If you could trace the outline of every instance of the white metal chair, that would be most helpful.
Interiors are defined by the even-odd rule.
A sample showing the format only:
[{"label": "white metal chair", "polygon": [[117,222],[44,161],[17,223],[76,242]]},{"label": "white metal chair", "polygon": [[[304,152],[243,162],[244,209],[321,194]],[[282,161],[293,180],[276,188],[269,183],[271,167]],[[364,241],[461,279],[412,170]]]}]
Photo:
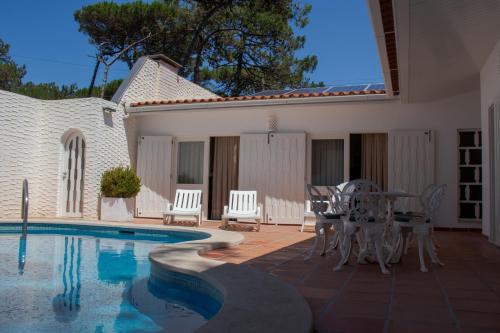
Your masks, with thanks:
[{"label": "white metal chair", "polygon": [[169,205],[166,212],[163,215],[164,222],[170,223],[177,216],[192,216],[196,218],[197,224],[199,227],[202,223],[202,206],[201,202],[202,198],[202,190],[186,190],[178,189],[175,196],[174,203]]},{"label": "white metal chair", "polygon": [[[360,248],[360,253],[367,251],[375,254],[381,270],[382,274],[390,274],[389,270],[386,268],[383,256],[383,236],[387,218],[386,213],[386,202],[385,198],[382,194],[372,193],[358,188],[368,188],[363,186],[355,186],[359,189],[351,193],[350,196],[348,213],[343,217],[344,223],[344,244],[340,243],[346,248],[341,252],[342,256],[339,262],[333,270],[340,271],[345,263],[348,262],[350,253],[348,250],[352,245],[352,241],[355,235],[361,230],[366,240],[365,242],[358,241]],[[362,184],[357,181],[357,185]]]},{"label": "white metal chair", "polygon": [[401,231],[403,242],[403,248],[407,249],[408,235],[410,232],[415,234],[417,237],[420,265],[420,269],[423,273],[428,271],[424,259],[424,245],[432,262],[444,266],[437,256],[431,239],[435,216],[439,208],[443,198],[446,185],[442,185],[433,188],[432,193],[428,194],[424,192],[421,198],[424,211],[422,212],[413,212],[409,214],[396,214],[394,219],[396,228]]},{"label": "white metal chair", "polygon": [[[303,232],[306,226],[308,225],[315,226],[316,222],[316,216],[312,208],[311,201],[312,200],[306,200],[305,202],[304,211],[304,215],[301,227],[300,228],[300,232]],[[324,201],[329,204],[329,201]],[[313,223],[308,223],[310,221]],[[328,207],[329,211],[330,207]]]},{"label": "white metal chair", "polygon": [[315,226],[316,237],[312,247],[309,253],[304,259],[309,259],[316,250],[322,235],[323,235],[323,247],[320,255],[324,256],[327,250],[326,246],[328,242],[328,230],[333,226],[336,232],[332,243],[334,247],[337,242],[341,233],[342,235],[343,227],[341,218],[344,213],[339,209],[338,190],[334,187],[327,187],[328,193],[328,197],[327,201],[317,188],[309,183],[306,187],[306,191],[309,198],[310,205],[316,219]]},{"label": "white metal chair", "polygon": [[229,198],[229,205],[224,206],[224,210],[221,219],[222,219],[222,223],[221,227],[224,229],[228,227],[229,221],[231,219],[250,219],[255,220],[257,224],[255,229],[259,232],[262,218],[262,205],[257,203],[257,191],[247,191],[231,190]]},{"label": "white metal chair", "polygon": [[[348,182],[340,184],[341,190],[339,196],[339,205],[341,210],[346,213],[351,209],[351,199],[353,194],[358,191],[371,192],[371,191],[380,192],[381,190],[379,186],[375,183],[373,181],[361,179],[357,179]],[[341,253],[344,253],[346,260],[343,264],[346,264],[349,258],[353,245],[353,237],[347,237],[344,231],[342,238],[338,243],[344,248],[341,248]],[[360,248],[364,245],[363,239],[358,235],[360,234],[355,233],[358,244]]]},{"label": "white metal chair", "polygon": [[[409,198],[400,198],[395,209],[394,214],[395,216],[403,214],[410,216],[422,218],[424,216],[425,206],[430,197],[437,187],[435,184],[427,185],[418,198],[420,205],[420,211],[411,211],[408,209],[409,203]],[[402,251],[405,256],[408,251],[409,246],[411,242],[413,234],[411,230],[409,231],[405,230],[405,236],[400,237],[405,237],[403,241],[404,246],[402,247]],[[434,241],[431,237],[432,246],[435,247]],[[405,192],[404,190],[396,189],[395,191]],[[397,233],[401,230],[396,230]],[[431,229],[431,234],[433,231]]]}]

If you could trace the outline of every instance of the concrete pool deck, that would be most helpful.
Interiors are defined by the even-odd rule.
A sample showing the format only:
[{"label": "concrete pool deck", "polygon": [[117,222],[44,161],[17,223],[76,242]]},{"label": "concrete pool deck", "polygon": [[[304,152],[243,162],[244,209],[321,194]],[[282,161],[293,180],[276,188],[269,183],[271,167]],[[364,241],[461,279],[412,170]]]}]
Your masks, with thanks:
[{"label": "concrete pool deck", "polygon": [[[413,245],[401,263],[391,267],[391,276],[381,275],[377,265],[356,265],[354,260],[340,272],[332,271],[339,258],[335,252],[323,257],[316,255],[311,260],[303,261],[303,255],[310,248],[314,235],[311,231],[300,233],[297,226],[261,225],[261,232],[247,232],[244,225],[234,225],[245,235],[245,241],[234,247],[209,251],[203,254],[207,257],[244,266],[254,267],[294,286],[307,301],[312,311],[314,331],[318,333],[383,332],[427,332],[500,332],[500,249],[487,241],[480,232],[462,231],[437,231],[436,236],[440,244],[439,255],[445,266],[441,267],[431,266],[427,259],[429,270],[427,274],[419,272],[417,247]],[[203,228],[217,229],[221,222],[204,222]],[[135,223],[161,223],[161,220],[140,220]]]}]

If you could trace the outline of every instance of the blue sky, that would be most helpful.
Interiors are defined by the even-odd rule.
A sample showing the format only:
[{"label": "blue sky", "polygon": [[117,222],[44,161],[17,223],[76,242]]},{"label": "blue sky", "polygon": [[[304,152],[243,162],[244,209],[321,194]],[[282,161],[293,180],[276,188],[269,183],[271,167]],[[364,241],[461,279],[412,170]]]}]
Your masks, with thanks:
[{"label": "blue sky", "polygon": [[[26,65],[28,73],[24,79],[39,83],[53,81],[59,84],[77,83],[81,87],[88,85],[93,69],[94,61],[90,56],[95,54],[94,48],[87,42],[87,37],[78,31],[78,27],[73,18],[74,11],[85,5],[98,2],[94,0],[3,0],[0,15],[0,38],[11,45],[11,54],[17,63]],[[383,82],[378,55],[365,0],[308,0],[314,6],[309,18],[311,23],[304,29],[298,32],[306,36],[306,46],[299,54],[314,54],[318,56],[318,65],[316,71],[308,76],[315,81],[322,81],[326,84],[341,84]],[[124,64],[117,63],[111,68],[110,79],[125,77],[128,71]]]}]

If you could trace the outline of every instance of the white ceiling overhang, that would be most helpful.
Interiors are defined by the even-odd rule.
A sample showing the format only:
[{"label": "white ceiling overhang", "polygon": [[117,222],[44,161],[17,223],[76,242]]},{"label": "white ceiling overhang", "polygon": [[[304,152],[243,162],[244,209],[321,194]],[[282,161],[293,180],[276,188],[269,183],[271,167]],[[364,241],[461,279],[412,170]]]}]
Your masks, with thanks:
[{"label": "white ceiling overhang", "polygon": [[[393,10],[396,29],[397,57],[399,76],[399,89],[402,102],[424,102],[455,95],[479,89],[479,73],[488,56],[496,43],[500,38],[500,0],[393,0]],[[377,15],[372,9],[377,7],[374,3],[384,4],[384,0],[368,0],[369,7],[372,14],[372,21]],[[380,25],[373,21],[375,34],[380,33]],[[384,74],[391,72],[387,67],[383,68]],[[383,60],[383,49],[379,46],[379,51]],[[385,75],[386,83],[389,76]]]}]

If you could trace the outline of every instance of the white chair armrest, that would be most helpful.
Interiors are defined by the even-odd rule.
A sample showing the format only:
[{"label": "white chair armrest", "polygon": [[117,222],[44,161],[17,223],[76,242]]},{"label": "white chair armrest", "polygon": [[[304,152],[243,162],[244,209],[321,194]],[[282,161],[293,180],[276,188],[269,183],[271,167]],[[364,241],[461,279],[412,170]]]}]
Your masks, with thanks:
[{"label": "white chair armrest", "polygon": [[262,210],[263,212],[262,204],[259,203],[257,207],[256,215],[260,216],[262,219]]},{"label": "white chair armrest", "polygon": [[169,213],[172,212],[173,208],[173,204],[172,203],[168,203],[170,204],[167,204],[167,208],[165,212],[165,213]]}]

